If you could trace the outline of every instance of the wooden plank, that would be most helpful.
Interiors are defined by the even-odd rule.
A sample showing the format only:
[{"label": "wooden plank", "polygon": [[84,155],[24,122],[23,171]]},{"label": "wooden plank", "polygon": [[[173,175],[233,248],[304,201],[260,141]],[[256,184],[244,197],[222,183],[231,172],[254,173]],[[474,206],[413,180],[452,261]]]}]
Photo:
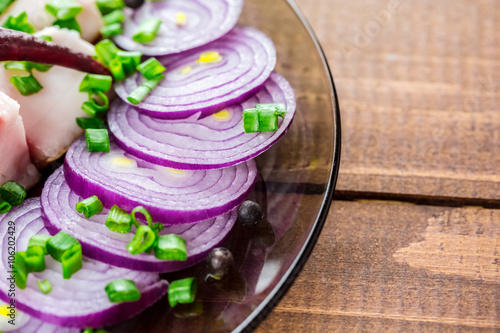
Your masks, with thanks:
[{"label": "wooden plank", "polygon": [[434,331],[444,332],[469,331],[491,332],[500,330],[500,222],[500,211],[475,207],[458,208],[427,206],[385,201],[338,201],[333,203],[327,222],[312,255],[292,287],[268,318],[261,325],[257,332],[350,332],[355,331],[378,332],[401,332]]},{"label": "wooden plank", "polygon": [[321,42],[331,67],[339,94],[342,119],[343,140],[341,170],[337,189],[348,192],[401,193],[416,196],[432,196],[500,200],[498,146],[500,135],[500,45],[497,40],[500,29],[500,4],[493,0],[423,1],[405,0],[372,1],[312,0],[295,0],[305,13]]}]

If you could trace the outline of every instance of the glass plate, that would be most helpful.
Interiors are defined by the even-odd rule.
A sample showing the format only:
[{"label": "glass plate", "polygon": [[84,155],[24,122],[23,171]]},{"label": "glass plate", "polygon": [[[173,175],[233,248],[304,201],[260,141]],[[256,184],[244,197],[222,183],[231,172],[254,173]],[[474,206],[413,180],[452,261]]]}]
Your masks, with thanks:
[{"label": "glass plate", "polygon": [[305,19],[291,0],[246,0],[240,23],[258,28],[267,34],[276,45],[278,57],[276,71],[284,76],[291,84],[296,95],[297,111],[293,124],[287,134],[272,148],[257,158],[260,177],[252,197],[259,202],[267,214],[268,223],[249,233],[241,227],[236,229],[226,246],[231,250],[235,258],[235,268],[229,277],[221,281],[205,280],[207,271],[204,263],[178,273],[164,275],[169,281],[195,275],[198,280],[197,302],[189,305],[179,305],[171,309],[166,298],[136,317],[109,329],[112,332],[205,332],[249,331],[256,327],[274,307],[291,285],[311,253],[328,214],[338,172],[340,153],[340,119],[337,98],[329,69],[321,49]]}]

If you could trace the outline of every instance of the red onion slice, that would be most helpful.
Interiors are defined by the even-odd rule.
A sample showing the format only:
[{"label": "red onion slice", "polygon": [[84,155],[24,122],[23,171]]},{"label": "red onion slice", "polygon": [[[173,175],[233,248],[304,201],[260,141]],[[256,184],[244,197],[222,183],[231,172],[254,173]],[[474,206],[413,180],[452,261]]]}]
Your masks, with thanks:
[{"label": "red onion slice", "polygon": [[[49,323],[62,326],[82,328],[91,327],[100,327],[113,324],[128,318],[142,311],[157,301],[167,292],[168,284],[166,280],[161,280],[157,274],[135,271],[116,267],[91,259],[84,257],[82,269],[76,273],[68,280],[63,279],[61,264],[46,255],[46,271],[39,273],[33,273],[29,275],[26,289],[22,290],[17,288],[15,298],[17,308],[25,313]],[[0,264],[0,300],[10,302],[7,292],[10,288],[8,278],[11,270],[8,265],[9,249],[8,221],[15,221],[16,243],[16,251],[26,250],[30,238],[36,234],[48,234],[41,216],[40,200],[35,198],[27,200],[22,206],[17,207],[7,214],[0,217],[0,235],[2,239],[2,250]],[[134,280],[141,294],[141,299],[135,302],[115,303],[110,302],[104,288],[110,282],[119,278]],[[46,279],[52,284],[53,290],[47,295],[42,294],[36,282]]]},{"label": "red onion slice", "polygon": [[82,243],[84,255],[116,266],[144,271],[169,272],[187,268],[205,259],[207,252],[223,243],[229,235],[237,218],[236,210],[211,219],[188,225],[166,226],[160,234],[177,234],[186,241],[188,258],[186,261],[168,261],[156,259],[154,255],[148,254],[131,255],[126,249],[126,245],[131,241],[134,235],[134,228],[129,234],[121,234],[113,232],[106,227],[105,223],[109,210],[107,209],[89,219],[85,218],[75,210],[75,204],[84,199],[73,192],[66,183],[61,169],[58,169],[46,182],[41,198],[43,214],[46,227],[53,234],[62,230],[75,236]]},{"label": "red onion slice", "polygon": [[70,188],[77,194],[85,198],[95,195],[99,197],[105,207],[110,208],[115,204],[128,211],[132,211],[136,206],[144,206],[152,215],[155,222],[161,222],[167,225],[185,224],[209,219],[231,211],[244,201],[253,188],[257,175],[255,162],[251,160],[228,168],[213,170],[178,170],[156,165],[134,157],[126,153],[111,140],[110,153],[89,153],[86,147],[85,140],[81,138],[74,142],[67,153],[64,168],[64,174]]},{"label": "red onion slice", "polygon": [[7,322],[8,320],[12,320],[8,317],[0,318],[0,332],[5,333],[81,333],[81,329],[75,328],[63,327],[56,325],[44,322],[25,313],[17,310],[15,314],[15,326]]},{"label": "red onion slice", "polygon": [[[269,77],[276,63],[276,51],[272,42],[265,34],[253,28],[247,27],[236,27],[223,37],[213,42],[177,55],[161,57],[157,59],[167,68],[165,79],[137,106],[143,113],[153,117],[165,119],[173,119],[186,118],[201,111],[201,116],[205,117],[227,106],[245,101],[249,97],[258,90]],[[125,102],[130,93],[145,80],[141,75],[135,74],[123,81],[114,85],[117,93]],[[203,52],[216,51],[223,57],[219,62],[199,64],[196,61]],[[183,74],[186,68],[192,68],[189,72]]]},{"label": "red onion slice", "polygon": [[[243,5],[243,0],[212,0],[208,1],[194,0],[170,0],[157,2],[147,2],[136,11],[128,10],[127,20],[123,23],[124,33],[114,38],[115,42],[124,49],[129,50],[139,51],[146,55],[164,55],[182,52],[207,43],[221,37],[234,27],[240,15]],[[162,24],[154,41],[144,44],[135,42],[132,38],[142,21],[155,17],[161,20]],[[186,15],[184,23],[177,23],[177,13]]]},{"label": "red onion slice", "polygon": [[[296,105],[293,91],[288,82],[277,73],[273,73],[259,92],[240,105],[230,107],[221,112],[198,120],[198,114],[186,119],[171,120],[152,118],[142,114],[134,108],[119,100],[114,103],[108,115],[108,123],[118,145],[128,153],[153,163],[169,167],[181,169],[211,169],[231,166],[255,157],[269,148],[285,133],[292,122],[295,112]],[[242,110],[256,107],[257,103],[285,103],[287,111],[284,119],[280,121],[278,130],[274,132],[252,133],[245,133],[242,120]]]}]

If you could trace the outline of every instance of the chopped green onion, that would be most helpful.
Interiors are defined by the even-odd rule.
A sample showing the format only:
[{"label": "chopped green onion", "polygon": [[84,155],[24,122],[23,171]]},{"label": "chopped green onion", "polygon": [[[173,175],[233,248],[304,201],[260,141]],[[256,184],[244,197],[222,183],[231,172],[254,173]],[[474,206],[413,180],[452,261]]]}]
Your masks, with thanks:
[{"label": "chopped green onion", "polygon": [[156,77],[148,80],[141,85],[136,88],[127,98],[128,101],[133,104],[136,105],[140,103],[158,84],[165,77],[162,73]]},{"label": "chopped green onion", "polygon": [[79,23],[73,18],[74,19],[62,20],[57,20],[52,24],[55,26],[57,26],[61,28],[65,28],[69,30],[74,30],[80,33],[81,33],[81,29]]},{"label": "chopped green onion", "polygon": [[8,202],[11,206],[17,206],[21,204],[25,199],[27,194],[26,190],[24,186],[16,182],[12,181],[5,182],[0,188],[0,194],[3,200]]},{"label": "chopped green onion", "polygon": [[26,12],[21,12],[17,17],[13,16],[9,16],[2,26],[3,27],[9,29],[25,32],[30,34],[34,34],[35,30],[34,26],[29,23],[28,22],[28,17]]},{"label": "chopped green onion", "polygon": [[98,57],[103,63],[104,65],[108,66],[110,62],[114,59],[117,54],[119,50],[113,42],[108,39],[104,39],[95,45],[95,50]]},{"label": "chopped green onion", "polygon": [[142,225],[138,227],[135,235],[131,242],[127,246],[127,250],[132,254],[139,254],[147,251],[153,247],[157,237],[156,233],[150,227],[145,225]]},{"label": "chopped green onion", "polygon": [[262,109],[257,113],[259,114],[258,119],[259,117],[259,131],[261,132],[276,131],[278,126],[278,120],[276,111],[271,109]]},{"label": "chopped green onion", "polygon": [[98,197],[94,195],[84,200],[77,203],[76,206],[76,210],[79,214],[83,212],[83,214],[87,219],[103,211],[103,206],[102,202],[98,199]]},{"label": "chopped green onion", "polygon": [[197,285],[195,277],[191,277],[185,279],[173,281],[170,285],[168,291],[168,297],[169,303],[171,307],[175,307],[178,303],[185,304],[194,302],[196,295],[197,289]]},{"label": "chopped green onion", "polygon": [[79,92],[85,92],[98,91],[107,92],[111,88],[112,84],[112,77],[108,75],[91,74],[87,74],[82,81],[79,88]]},{"label": "chopped green onion", "polygon": [[10,211],[12,207],[9,203],[1,199],[0,200],[0,214],[2,214],[6,213]]},{"label": "chopped green onion", "polygon": [[47,243],[51,237],[52,236],[40,234],[36,234],[31,237],[28,243],[28,249],[33,246],[38,246],[42,247],[44,251],[44,255],[48,254],[47,247]]},{"label": "chopped green onion", "polygon": [[[107,96],[101,91],[93,91],[89,93],[89,100],[83,103],[81,108],[92,117],[95,117],[108,111],[109,107],[109,100]],[[100,101],[93,97],[94,93],[98,96],[102,102],[102,105]]]},{"label": "chopped green onion", "polygon": [[110,13],[118,9],[122,9],[126,6],[123,0],[97,0],[96,2],[97,6],[103,16]]},{"label": "chopped green onion", "polygon": [[59,232],[59,233],[53,236],[47,241],[46,246],[47,251],[56,261],[61,261],[62,257],[66,251],[70,249],[80,243],[75,238],[68,234],[62,231]]},{"label": "chopped green onion", "polygon": [[63,278],[68,279],[82,268],[82,248],[80,243],[77,243],[69,248],[62,254],[61,259],[62,266],[63,272]]},{"label": "chopped green onion", "polygon": [[52,37],[51,36],[43,35],[42,36],[38,36],[40,39],[50,42],[52,41]]},{"label": "chopped green onion", "polygon": [[14,268],[15,284],[21,289],[25,289],[28,276],[29,273],[28,266],[25,261],[25,257],[23,252],[17,252],[15,253],[14,262]]},{"label": "chopped green onion", "polygon": [[89,152],[104,152],[109,153],[110,149],[109,137],[107,129],[86,129],[86,142],[87,148]]},{"label": "chopped green onion", "polygon": [[152,227],[153,231],[155,231],[157,233],[161,232],[163,230],[164,226],[165,225],[159,222],[155,223],[154,223]]},{"label": "chopped green onion", "polygon": [[55,16],[57,20],[65,21],[66,20],[73,19],[83,10],[83,6],[77,2],[70,0],[53,0],[46,4],[45,8],[51,15]]},{"label": "chopped green onion", "polygon": [[166,71],[166,68],[155,58],[149,58],[149,59],[137,66],[137,70],[142,73],[145,78],[149,80]]},{"label": "chopped green onion", "polygon": [[42,272],[46,269],[45,260],[45,249],[41,246],[34,246],[28,247],[27,251],[23,252],[24,258],[28,268],[28,272]]},{"label": "chopped green onion", "polygon": [[141,295],[134,281],[126,279],[118,279],[111,282],[105,287],[105,292],[107,293],[109,301],[114,303],[125,302],[131,302],[136,301],[140,299]]},{"label": "chopped green onion", "polygon": [[165,235],[159,236],[158,244],[155,248],[154,253],[156,258],[164,260],[168,260],[185,261],[187,257],[186,243],[184,239],[174,234]]},{"label": "chopped green onion", "polygon": [[145,217],[149,227],[153,227],[153,219],[151,215],[147,209],[142,206],[138,206],[133,209],[131,213],[132,221],[136,227],[139,227],[141,225],[139,221],[138,221],[136,217],[136,213],[140,213]]},{"label": "chopped green onion", "polygon": [[102,18],[105,25],[110,25],[116,23],[120,23],[124,21],[125,19],[125,17],[122,10],[118,9],[108,14],[103,16]]},{"label": "chopped green onion", "polygon": [[159,18],[149,18],[141,23],[137,31],[132,38],[135,41],[139,43],[148,43],[154,40],[162,22]]},{"label": "chopped green onion", "polygon": [[278,116],[283,117],[286,113],[286,107],[284,103],[269,103],[265,104],[256,104],[256,108],[260,110],[265,109],[271,109],[275,110]]},{"label": "chopped green onion", "polygon": [[42,72],[46,72],[54,66],[50,65],[42,64],[31,62],[27,62],[28,64],[27,66],[31,69],[35,69],[38,71]]},{"label": "chopped green onion", "polygon": [[100,31],[104,38],[105,37],[109,37],[119,35],[123,33],[123,29],[121,23],[112,23],[114,24],[106,25],[100,28]]},{"label": "chopped green onion", "polygon": [[116,81],[121,81],[125,79],[126,75],[124,70],[123,65],[118,58],[113,58],[109,63],[109,69],[111,72],[113,76]]},{"label": "chopped green onion", "polygon": [[90,128],[93,129],[103,129],[106,127],[105,126],[102,120],[98,118],[92,118],[78,117],[77,116],[76,121],[79,127],[85,130]]},{"label": "chopped green onion", "polygon": [[140,63],[141,61],[142,53],[138,52],[117,51],[117,57],[118,61],[122,63],[122,66],[125,73],[127,75],[134,73],[137,67]]},{"label": "chopped green onion", "polygon": [[37,284],[39,288],[43,294],[48,294],[52,291],[52,287],[51,283],[47,280],[42,280],[44,281],[37,281]]},{"label": "chopped green onion", "polygon": [[16,0],[0,0],[0,14],[2,14],[5,10],[6,9],[10,6],[10,4]]},{"label": "chopped green onion", "polygon": [[245,133],[251,133],[258,132],[259,130],[258,110],[256,109],[246,109],[244,110],[243,111],[243,124]]},{"label": "chopped green onion", "polygon": [[23,70],[29,72],[31,75],[32,69],[35,69],[41,72],[45,72],[49,70],[52,66],[50,65],[40,64],[32,62],[24,61],[9,61],[5,63],[5,68],[8,69],[12,69]]},{"label": "chopped green onion", "polygon": [[106,225],[111,231],[124,234],[130,232],[132,225],[132,217],[127,212],[116,205],[111,207],[106,220]]},{"label": "chopped green onion", "polygon": [[28,96],[36,93],[42,90],[43,88],[33,75],[28,75],[30,76],[12,76],[10,80],[10,81],[19,91],[23,96]]}]

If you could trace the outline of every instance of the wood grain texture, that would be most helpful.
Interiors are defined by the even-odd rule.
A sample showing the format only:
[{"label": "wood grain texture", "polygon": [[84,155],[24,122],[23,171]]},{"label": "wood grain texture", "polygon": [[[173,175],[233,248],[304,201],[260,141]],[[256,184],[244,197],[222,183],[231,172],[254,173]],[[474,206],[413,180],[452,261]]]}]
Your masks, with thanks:
[{"label": "wood grain texture", "polygon": [[406,195],[452,197],[500,201],[500,155],[497,148],[500,141],[500,2],[493,0],[432,1],[428,0],[355,0],[297,0],[321,42],[331,67],[338,92],[341,106],[343,138],[341,171],[337,188],[341,191],[380,193],[402,193]]},{"label": "wood grain texture", "polygon": [[500,211],[473,207],[457,208],[426,206],[385,201],[335,202],[319,241],[310,259],[288,293],[256,332],[470,332],[492,332],[500,330],[500,275],[499,270],[500,242],[496,240],[500,231]]}]

